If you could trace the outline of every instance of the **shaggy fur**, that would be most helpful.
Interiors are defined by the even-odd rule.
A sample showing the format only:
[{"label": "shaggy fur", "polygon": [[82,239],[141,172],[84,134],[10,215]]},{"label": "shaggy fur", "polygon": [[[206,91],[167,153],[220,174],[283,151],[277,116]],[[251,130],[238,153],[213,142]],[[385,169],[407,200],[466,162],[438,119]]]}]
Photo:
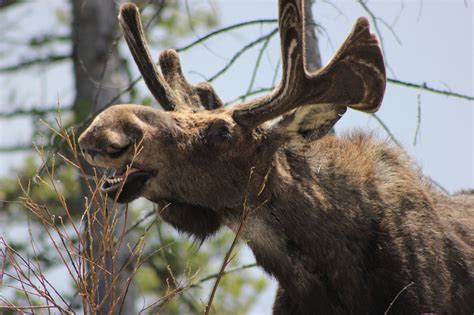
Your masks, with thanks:
[{"label": "shaggy fur", "polygon": [[[203,239],[213,234],[223,225],[235,231],[240,223],[245,196],[251,211],[240,236],[251,248],[259,265],[278,280],[280,285],[274,307],[275,314],[382,314],[402,288],[413,282],[398,298],[391,308],[393,315],[432,312],[455,314],[467,314],[474,310],[474,252],[473,217],[474,195],[462,194],[450,197],[440,192],[426,182],[402,151],[363,133],[342,137],[327,136],[317,141],[307,142],[293,135],[285,137],[278,128],[265,127],[249,132],[234,123],[224,110],[190,114],[175,112],[164,112],[137,105],[119,105],[110,108],[98,116],[80,138],[81,148],[103,151],[88,160],[100,166],[119,168],[130,162],[133,154],[131,149],[118,158],[110,158],[104,151],[108,147],[120,147],[143,139],[143,149],[132,166],[149,173],[149,177],[139,192],[131,195],[124,189],[124,202],[142,196],[158,203],[172,203],[160,215],[179,230]],[[231,135],[222,134],[225,128]]]}]

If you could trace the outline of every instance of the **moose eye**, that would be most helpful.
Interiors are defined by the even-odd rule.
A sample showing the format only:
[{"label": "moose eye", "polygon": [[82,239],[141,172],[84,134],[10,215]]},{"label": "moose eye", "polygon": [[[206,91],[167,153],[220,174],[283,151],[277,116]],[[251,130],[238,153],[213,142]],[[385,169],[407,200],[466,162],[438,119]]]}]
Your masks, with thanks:
[{"label": "moose eye", "polygon": [[231,137],[231,133],[227,126],[223,126],[219,128],[218,133],[219,137],[223,138],[224,139],[229,140]]},{"label": "moose eye", "polygon": [[234,133],[232,128],[226,121],[222,120],[216,120],[209,126],[205,133],[205,137],[207,144],[214,145],[224,145],[229,143],[233,138]]},{"label": "moose eye", "polygon": [[108,155],[112,158],[117,158],[124,154],[128,149],[130,146],[130,144],[127,145],[123,147],[112,147],[114,146],[109,147],[106,149],[107,155]]}]

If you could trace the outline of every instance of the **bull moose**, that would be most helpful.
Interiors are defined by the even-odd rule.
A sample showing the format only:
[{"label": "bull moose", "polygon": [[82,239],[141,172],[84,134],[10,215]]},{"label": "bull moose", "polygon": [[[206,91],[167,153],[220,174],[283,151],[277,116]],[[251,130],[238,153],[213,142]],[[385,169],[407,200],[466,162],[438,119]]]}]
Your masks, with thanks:
[{"label": "bull moose", "polygon": [[389,309],[392,314],[417,314],[426,312],[472,315],[474,304],[474,194],[447,195],[432,186],[417,169],[403,150],[361,131],[338,137],[328,133],[348,108],[374,113],[381,105],[386,83],[384,60],[377,38],[370,31],[367,19],[359,18],[345,41],[326,66],[314,73],[307,71],[304,39],[305,21],[303,0],[279,0],[279,29],[283,67],[281,83],[268,95],[226,108],[209,83],[191,84],[184,77],[177,52],[169,49],[161,53],[158,66],[154,63],[148,48],[138,10],[134,4],[122,4],[119,18],[125,39],[149,89],[165,111],[135,104],[115,105],[99,113],[79,138],[79,143],[87,162],[116,171],[103,182],[102,190],[123,204],[142,196],[164,207],[160,212],[161,217],[177,229],[203,241],[225,225],[236,233],[245,214],[245,222],[238,234],[252,250],[259,266],[277,279],[279,285],[273,309],[274,314],[382,314]]}]

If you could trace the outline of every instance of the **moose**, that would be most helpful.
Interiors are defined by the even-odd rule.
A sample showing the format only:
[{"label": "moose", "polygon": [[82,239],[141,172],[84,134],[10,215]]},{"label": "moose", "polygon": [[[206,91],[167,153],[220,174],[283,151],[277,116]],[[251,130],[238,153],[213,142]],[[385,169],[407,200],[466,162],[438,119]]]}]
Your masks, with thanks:
[{"label": "moose", "polygon": [[161,218],[176,228],[200,240],[210,237],[223,226],[230,228],[251,248],[258,264],[279,282],[273,309],[274,314],[382,314],[388,311],[394,314],[417,314],[428,312],[471,315],[474,310],[474,194],[468,192],[449,196],[429,183],[402,149],[362,131],[336,136],[329,132],[348,108],[366,112],[376,112],[381,105],[386,82],[383,56],[376,36],[370,32],[367,18],[359,18],[348,37],[328,64],[317,72],[308,72],[306,65],[304,0],[279,0],[279,20],[282,61],[282,80],[270,94],[227,108],[208,82],[191,85],[184,76],[177,53],[169,48],[161,53],[158,66],[152,59],[145,37],[139,11],[134,4],[122,4],[119,19],[125,39],[149,90],[165,111],[141,105],[125,104],[112,106],[99,113],[78,139],[85,160],[94,165],[116,171],[104,180],[100,189],[123,204],[142,196],[159,205]]}]

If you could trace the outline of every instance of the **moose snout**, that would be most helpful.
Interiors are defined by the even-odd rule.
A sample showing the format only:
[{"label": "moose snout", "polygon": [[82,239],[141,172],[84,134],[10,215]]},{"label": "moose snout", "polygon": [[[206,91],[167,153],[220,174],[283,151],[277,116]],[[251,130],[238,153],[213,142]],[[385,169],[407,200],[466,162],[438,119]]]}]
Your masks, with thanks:
[{"label": "moose snout", "polygon": [[95,149],[89,148],[86,145],[82,144],[82,146],[79,142],[80,150],[80,151],[84,159],[90,163],[93,164],[95,156],[96,156],[101,153],[100,151]]},{"label": "moose snout", "polygon": [[88,155],[92,161],[96,155],[102,152],[99,152],[101,151],[91,149],[87,149],[81,148],[81,152],[85,159]]},{"label": "moose snout", "polygon": [[84,133],[79,137],[78,142],[80,150],[80,151],[85,160],[89,162],[90,163],[94,161],[94,157],[101,153],[101,151],[96,149],[95,147],[91,146],[88,140],[86,133]]}]

